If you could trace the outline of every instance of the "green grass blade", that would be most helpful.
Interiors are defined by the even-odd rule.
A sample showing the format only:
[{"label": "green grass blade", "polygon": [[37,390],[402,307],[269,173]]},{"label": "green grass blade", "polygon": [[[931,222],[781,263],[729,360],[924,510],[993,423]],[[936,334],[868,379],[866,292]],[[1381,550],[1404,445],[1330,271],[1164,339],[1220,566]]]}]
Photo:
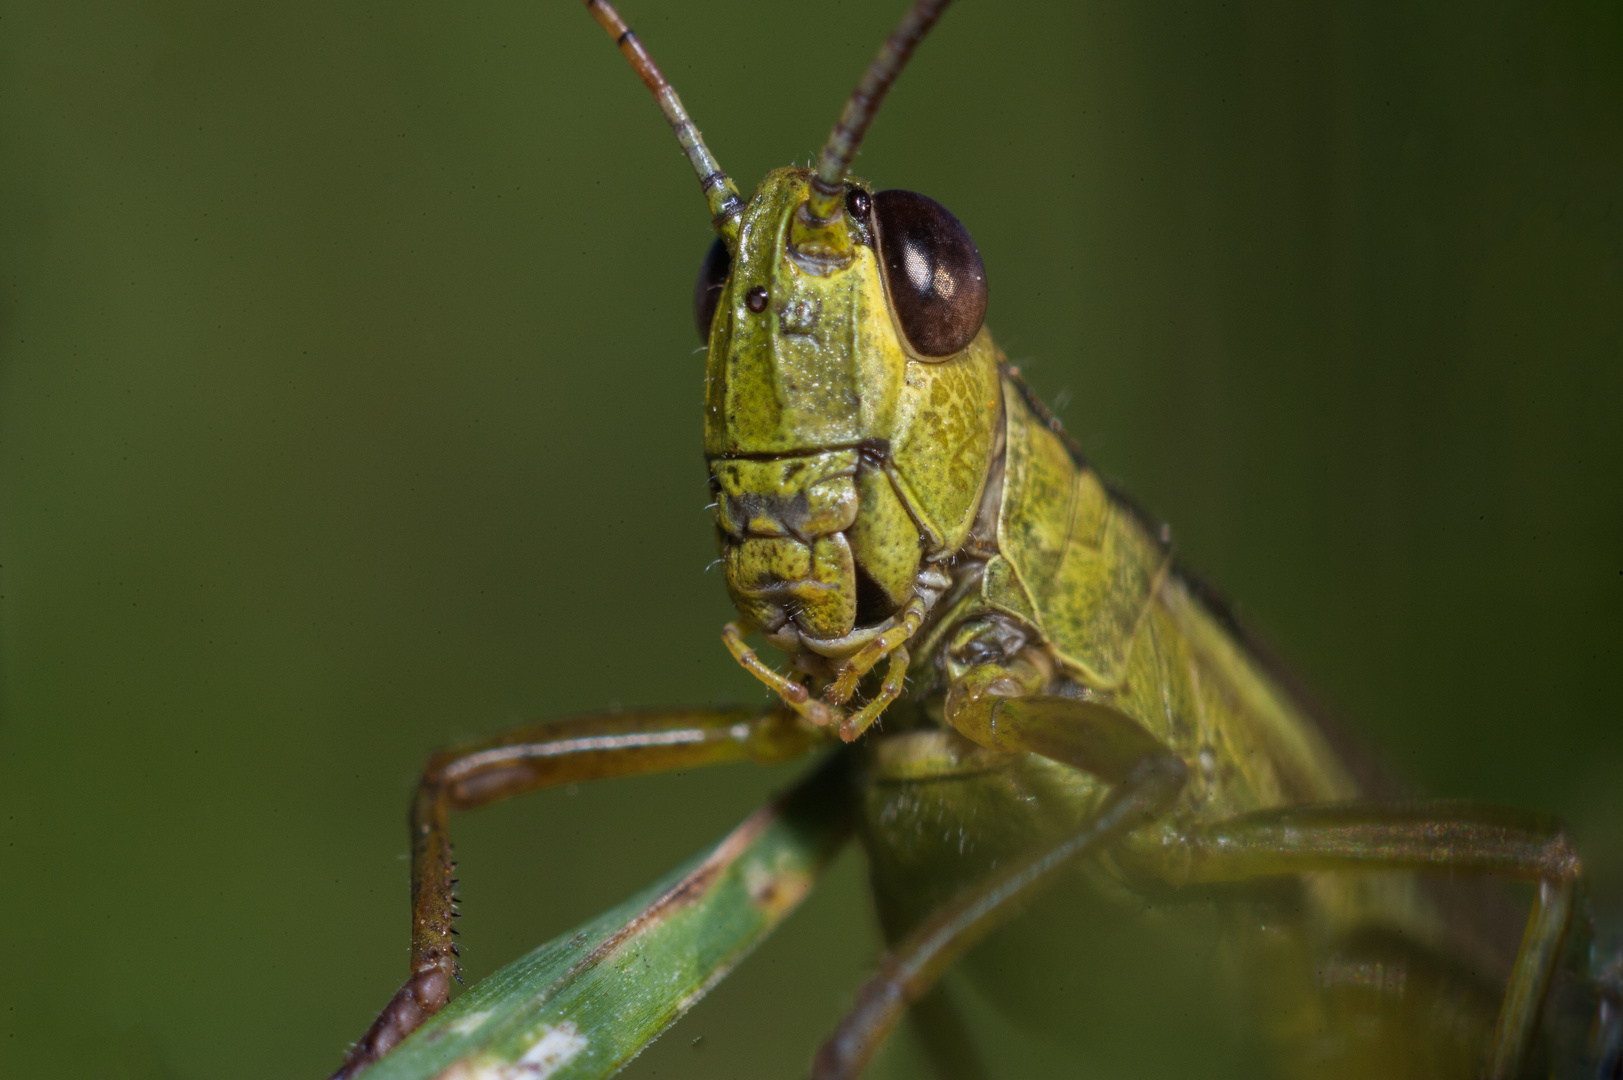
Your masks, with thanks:
[{"label": "green grass blade", "polygon": [[590,1080],[611,1076],[712,988],[798,904],[850,832],[847,754],[838,754],[789,791],[750,816],[715,847],[641,893],[574,930],[543,945],[474,986],[368,1071],[366,1080]]}]

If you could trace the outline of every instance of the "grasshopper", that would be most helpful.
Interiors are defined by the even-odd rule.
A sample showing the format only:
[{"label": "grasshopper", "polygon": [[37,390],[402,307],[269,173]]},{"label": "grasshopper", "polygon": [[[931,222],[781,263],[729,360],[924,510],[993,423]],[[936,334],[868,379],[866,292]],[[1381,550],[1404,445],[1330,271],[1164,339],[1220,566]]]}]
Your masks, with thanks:
[{"label": "grasshopper", "polygon": [[[585,716],[522,729],[434,755],[412,802],[412,973],[337,1073],[356,1076],[443,1006],[458,975],[450,815],[548,785],[745,760],[776,762],[839,745],[890,951],[813,1062],[817,1080],[857,1076],[906,1013],[938,1036],[935,1063],[944,1076],[974,1071],[949,1035],[958,1024],[937,985],[942,973],[1039,891],[1077,870],[1101,893],[1219,898],[1238,914],[1273,987],[1257,1010],[1285,1075],[1521,1076],[1536,1059],[1541,1014],[1577,909],[1582,864],[1560,822],[1484,804],[1385,799],[1214,593],[1176,562],[1169,532],[1105,483],[1011,366],[984,323],[990,287],[968,230],[944,206],[911,191],[875,191],[849,170],[882,100],[947,4],[918,0],[884,44],[842,112],[814,168],[775,169],[747,201],[719,165],[642,43],[605,0],[585,4],[656,98],[700,182],[716,236],[695,286],[695,320],[706,350],[703,442],[726,586],[740,617],[720,632],[726,648],[774,697],[765,709],[662,709]],[[1494,994],[1440,980],[1406,988],[1409,1023],[1379,1023],[1384,985],[1347,992],[1326,982],[1324,957],[1355,966],[1363,931],[1396,927],[1404,957],[1446,950],[1445,918],[1417,884],[1427,875],[1477,875],[1536,887],[1518,950]],[[1616,993],[1601,991],[1589,1052],[1597,1075],[1614,1075],[1620,1033]],[[772,667],[747,643],[753,634],[787,655],[787,670]]]}]

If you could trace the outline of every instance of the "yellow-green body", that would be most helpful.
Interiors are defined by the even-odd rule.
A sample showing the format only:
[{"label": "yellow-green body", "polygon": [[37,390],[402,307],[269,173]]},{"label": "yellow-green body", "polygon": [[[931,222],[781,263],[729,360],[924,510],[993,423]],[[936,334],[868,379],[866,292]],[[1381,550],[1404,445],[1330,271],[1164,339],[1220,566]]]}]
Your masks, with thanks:
[{"label": "yellow-green body", "polygon": [[[1128,1024],[1140,1068],[1153,1072],[1156,1056],[1201,1046],[1186,1037],[1150,1052],[1144,1032],[1169,1010],[1218,1043],[1249,1026],[1251,1065],[1295,1076],[1473,1076],[1494,1021],[1497,999],[1486,985],[1434,976],[1429,1006],[1446,1011],[1447,1023],[1399,1007],[1427,975],[1410,957],[1390,969],[1416,984],[1385,995],[1368,957],[1342,963],[1341,944],[1370,930],[1399,933],[1412,942],[1446,948],[1448,934],[1413,875],[1315,875],[1264,901],[1244,892],[1168,896],[1169,872],[1161,847],[1180,831],[1264,808],[1355,799],[1364,794],[1315,721],[1173,567],[1169,544],[1111,492],[1033,405],[1019,380],[1004,374],[997,552],[932,628],[914,659],[915,679],[933,690],[916,700],[915,727],[873,741],[863,793],[863,835],[882,921],[893,939],[1003,863],[1058,841],[1097,807],[1109,786],[1090,775],[1036,754],[1002,755],[962,737],[941,719],[950,689],[938,673],[940,653],[956,635],[990,614],[1016,619],[1052,658],[1053,681],[1039,690],[1104,702],[1135,719],[1191,766],[1189,783],[1169,818],[1132,835],[1113,856],[1084,864],[1060,893],[1039,903],[1042,919],[1018,921],[968,964],[1007,1012],[1108,1045],[1113,1025]],[[1344,987],[1325,973],[1337,964],[1353,967]],[[1209,954],[1218,939],[1229,951],[1219,960]]]},{"label": "yellow-green body", "polygon": [[[1266,1057],[1294,1075],[1471,1075],[1494,1025],[1495,997],[1450,983],[1436,998],[1451,1018],[1442,1037],[1428,1021],[1412,1032],[1378,987],[1356,986],[1349,1000],[1323,972],[1348,936],[1382,926],[1422,945],[1441,942],[1439,921],[1410,874],[1293,877],[1285,896],[1191,890],[1144,920],[1146,897],[1181,885],[1175,847],[1181,832],[1266,808],[1345,801],[1363,794],[1321,729],[1175,567],[1169,536],[1112,493],[1021,383],[983,327],[966,349],[945,359],[916,355],[899,328],[870,229],[851,221],[851,251],[842,261],[808,257],[795,249],[796,209],[806,198],[807,171],[786,169],[769,174],[742,213],[732,271],[712,324],[706,372],[705,431],[729,590],[747,626],[787,652],[814,692],[867,675],[848,659],[868,648],[870,665],[905,640],[906,685],[868,740],[860,814],[882,921],[893,939],[1004,863],[1058,842],[1099,807],[1108,783],[1039,754],[998,752],[983,725],[997,696],[1034,695],[1092,700],[1134,720],[1185,763],[1190,775],[1169,815],[1132,833],[1107,856],[1084,863],[1057,919],[1085,911],[1094,940],[1133,940],[1144,955],[1199,955],[1222,927],[1230,960],[1202,968],[1204,1002],[1230,1003],[1235,986],[1250,987],[1248,1021],[1270,1048]],[[890,617],[860,619],[859,571],[884,594]],[[1080,976],[1119,986],[1122,972],[1100,968]],[[911,600],[921,616],[904,627],[895,611]],[[1050,977],[1014,980],[1040,998]],[[750,289],[766,291],[763,309],[749,307]],[[997,997],[1012,1000],[1005,970]]]},{"label": "yellow-green body", "polygon": [[[895,328],[872,247],[859,244],[849,265],[832,271],[797,261],[788,241],[793,210],[805,196],[806,171],[785,168],[768,175],[744,212],[734,272],[717,308],[706,371],[705,448],[715,482],[729,584],[747,619],[757,612],[752,588],[769,579],[797,596],[830,638],[864,636],[850,621],[856,603],[847,585],[854,556],[894,599],[906,593],[922,560],[952,581],[913,640],[912,681],[930,681],[954,632],[994,616],[1018,625],[1050,658],[1056,687],[1116,706],[1201,769],[1185,795],[1191,813],[1226,816],[1268,806],[1352,798],[1358,790],[1317,727],[1189,590],[1174,568],[1169,533],[1154,529],[1104,485],[1006,365],[985,328],[954,357],[927,360],[912,356]],[[765,311],[749,311],[744,297],[756,286],[769,291]],[[880,461],[864,452],[882,446]]]},{"label": "yellow-green body", "polygon": [[[1133,718],[1188,761],[1200,763],[1184,798],[1191,814],[1226,817],[1267,806],[1348,799],[1358,794],[1355,784],[1311,719],[1271,679],[1173,570],[1170,545],[1118,499],[1034,409],[1023,387],[1006,375],[1003,380],[1005,451],[996,527],[997,552],[985,560],[978,586],[945,614],[927,643],[943,641],[955,627],[990,612],[1010,616],[1027,628],[1050,654],[1064,691],[1107,703]],[[932,649],[927,645],[919,662],[927,665]]]}]

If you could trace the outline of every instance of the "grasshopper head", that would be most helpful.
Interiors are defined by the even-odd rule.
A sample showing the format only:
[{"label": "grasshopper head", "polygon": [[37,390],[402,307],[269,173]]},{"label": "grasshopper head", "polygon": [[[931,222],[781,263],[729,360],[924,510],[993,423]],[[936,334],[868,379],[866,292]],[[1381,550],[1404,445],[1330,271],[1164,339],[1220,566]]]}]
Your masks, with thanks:
[{"label": "grasshopper head", "polygon": [[[728,588],[745,621],[782,649],[843,660],[824,694],[837,705],[850,698],[858,679],[886,654],[905,669],[905,642],[950,581],[939,567],[967,538],[986,481],[1000,408],[997,353],[982,325],[987,297],[984,267],[969,235],[952,215],[928,198],[901,191],[873,193],[848,172],[874,114],[913,52],[938,19],[948,0],[916,0],[859,81],[826,142],[816,168],[770,172],[747,205],[714,159],[674,90],[607,0],[587,0],[587,6],[658,101],[700,183],[717,236],[694,293],[699,332],[707,343],[705,441]],[[806,688],[764,668],[731,626],[723,633],[736,657],[808,719],[825,724],[834,714],[808,705]],[[841,723],[841,738],[854,738],[900,691],[900,674],[888,675],[878,697]]]},{"label": "grasshopper head", "polygon": [[856,650],[913,595],[921,564],[948,556],[962,544],[981,494],[998,407],[995,351],[982,327],[987,292],[980,258],[963,227],[939,205],[909,192],[872,193],[860,181],[846,181],[842,213],[813,233],[803,220],[815,178],[808,169],[780,169],[768,175],[741,214],[735,245],[718,238],[695,291],[697,314],[708,341],[704,437],[729,590],[743,617],[781,648],[838,657]]}]

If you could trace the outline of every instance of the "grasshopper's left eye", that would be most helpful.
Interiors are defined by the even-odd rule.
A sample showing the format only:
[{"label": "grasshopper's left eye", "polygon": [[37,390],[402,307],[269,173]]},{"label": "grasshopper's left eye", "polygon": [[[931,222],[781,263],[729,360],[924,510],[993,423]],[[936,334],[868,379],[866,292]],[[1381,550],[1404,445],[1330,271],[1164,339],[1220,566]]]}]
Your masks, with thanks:
[{"label": "grasshopper's left eye", "polygon": [[708,343],[711,328],[720,297],[729,277],[731,269],[731,256],[723,240],[718,236],[710,248],[701,266],[695,285],[693,299],[696,324],[701,343]]},{"label": "grasshopper's left eye", "polygon": [[983,262],[967,230],[944,206],[926,197],[909,191],[893,190],[878,192],[872,199],[888,293],[902,329],[914,351],[924,356],[944,358],[959,352],[973,340],[984,321],[988,292]]}]

